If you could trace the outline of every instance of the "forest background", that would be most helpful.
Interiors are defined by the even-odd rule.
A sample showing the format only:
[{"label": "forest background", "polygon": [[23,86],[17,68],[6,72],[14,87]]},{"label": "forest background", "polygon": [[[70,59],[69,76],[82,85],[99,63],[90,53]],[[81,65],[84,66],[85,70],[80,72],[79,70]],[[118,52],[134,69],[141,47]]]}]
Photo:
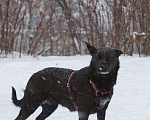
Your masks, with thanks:
[{"label": "forest background", "polygon": [[19,58],[23,54],[36,56],[40,55],[45,56],[67,56],[79,54],[83,55],[88,53],[84,41],[86,41],[92,45],[97,47],[110,47],[120,49],[127,55],[139,54],[139,56],[150,56],[150,0],[0,0],[0,58],[4,58],[11,54],[13,58],[16,52],[19,53]]}]

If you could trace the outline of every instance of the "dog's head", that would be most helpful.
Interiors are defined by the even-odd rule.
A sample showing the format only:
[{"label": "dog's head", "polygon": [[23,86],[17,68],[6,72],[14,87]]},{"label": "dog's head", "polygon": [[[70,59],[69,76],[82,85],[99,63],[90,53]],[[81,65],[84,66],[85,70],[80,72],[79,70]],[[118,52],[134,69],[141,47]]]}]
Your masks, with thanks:
[{"label": "dog's head", "polygon": [[90,66],[94,73],[98,75],[106,75],[110,74],[115,71],[116,72],[118,71],[119,67],[119,59],[118,59],[121,54],[123,54],[123,52],[121,50],[115,49],[110,48],[106,47],[101,48],[97,49],[96,48],[92,46],[87,43],[86,42],[87,46],[87,47],[92,57],[91,63]]}]

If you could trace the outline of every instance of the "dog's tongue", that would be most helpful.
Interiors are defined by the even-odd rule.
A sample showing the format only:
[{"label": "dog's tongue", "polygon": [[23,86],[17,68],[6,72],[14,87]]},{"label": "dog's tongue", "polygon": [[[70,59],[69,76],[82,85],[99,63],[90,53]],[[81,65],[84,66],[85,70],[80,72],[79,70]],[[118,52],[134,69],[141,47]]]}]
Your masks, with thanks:
[{"label": "dog's tongue", "polygon": [[107,71],[105,72],[101,72],[101,74],[109,74],[109,72]]}]

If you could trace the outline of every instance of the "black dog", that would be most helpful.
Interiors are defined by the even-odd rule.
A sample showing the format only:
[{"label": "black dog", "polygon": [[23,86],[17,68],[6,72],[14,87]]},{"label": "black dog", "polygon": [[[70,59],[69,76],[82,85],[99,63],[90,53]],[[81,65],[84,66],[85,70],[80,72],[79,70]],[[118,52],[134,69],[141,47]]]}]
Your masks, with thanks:
[{"label": "black dog", "polygon": [[113,86],[116,84],[117,74],[119,67],[119,61],[118,57],[122,54],[122,51],[116,49],[106,48],[101,48],[97,49],[87,43],[86,43],[89,51],[92,57],[90,65],[77,71],[74,71],[70,69],[58,68],[47,68],[40,71],[32,75],[30,79],[27,84],[25,91],[24,96],[21,100],[17,100],[15,88],[12,88],[12,98],[13,102],[16,106],[20,106],[21,108],[20,112],[16,120],[25,120],[41,105],[43,109],[40,115],[35,120],[44,120],[54,112],[59,104],[66,107],[71,111],[78,110],[79,120],[88,120],[89,114],[97,113],[97,120],[105,120],[105,112],[113,94]]}]

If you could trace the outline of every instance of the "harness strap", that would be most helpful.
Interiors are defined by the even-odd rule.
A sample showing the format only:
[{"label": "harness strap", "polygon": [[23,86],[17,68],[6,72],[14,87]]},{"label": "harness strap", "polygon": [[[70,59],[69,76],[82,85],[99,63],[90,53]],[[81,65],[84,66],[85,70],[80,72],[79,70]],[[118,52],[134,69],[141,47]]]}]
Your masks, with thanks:
[{"label": "harness strap", "polygon": [[99,89],[97,89],[95,84],[90,80],[90,82],[96,94],[96,96],[99,91]]},{"label": "harness strap", "polygon": [[100,95],[103,95],[109,93],[107,92],[100,92],[99,89],[97,89],[95,84],[90,80],[90,82],[96,94],[97,97],[99,92],[102,94]]},{"label": "harness strap", "polygon": [[[67,85],[70,97],[72,101],[73,104],[73,99],[71,95],[70,86],[70,82],[72,75],[76,72],[72,72],[69,77]],[[77,111],[78,110],[77,106],[74,105],[74,109]]]},{"label": "harness strap", "polygon": [[[96,94],[96,105],[98,108],[99,104],[101,95],[102,96],[105,94],[109,93],[107,92],[100,92],[99,89],[97,89],[95,84],[90,80],[90,82]],[[99,93],[100,93],[100,94],[99,95]]]}]

